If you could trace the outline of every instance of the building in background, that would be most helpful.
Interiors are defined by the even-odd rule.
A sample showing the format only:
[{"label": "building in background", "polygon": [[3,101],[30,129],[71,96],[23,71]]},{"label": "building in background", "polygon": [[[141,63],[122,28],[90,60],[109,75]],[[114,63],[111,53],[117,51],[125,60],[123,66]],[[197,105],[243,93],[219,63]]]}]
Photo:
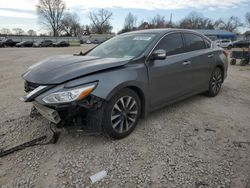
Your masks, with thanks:
[{"label": "building in background", "polygon": [[234,33],[224,30],[211,30],[213,29],[209,30],[197,29],[198,30],[194,30],[206,36],[212,40],[215,41],[213,40],[224,39],[229,39],[233,41],[237,39],[237,35]]},{"label": "building in background", "polygon": [[250,41],[250,31],[246,31],[244,34],[245,36],[245,40],[246,40]]}]

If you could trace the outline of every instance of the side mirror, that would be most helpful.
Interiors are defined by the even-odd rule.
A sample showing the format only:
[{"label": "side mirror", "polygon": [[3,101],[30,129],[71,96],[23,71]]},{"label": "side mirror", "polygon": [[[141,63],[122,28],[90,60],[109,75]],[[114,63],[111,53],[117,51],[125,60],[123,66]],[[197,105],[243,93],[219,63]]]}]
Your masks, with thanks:
[{"label": "side mirror", "polygon": [[151,59],[156,60],[161,60],[166,59],[166,55],[167,57],[166,52],[166,51],[162,49],[159,49],[155,51],[151,54]]}]

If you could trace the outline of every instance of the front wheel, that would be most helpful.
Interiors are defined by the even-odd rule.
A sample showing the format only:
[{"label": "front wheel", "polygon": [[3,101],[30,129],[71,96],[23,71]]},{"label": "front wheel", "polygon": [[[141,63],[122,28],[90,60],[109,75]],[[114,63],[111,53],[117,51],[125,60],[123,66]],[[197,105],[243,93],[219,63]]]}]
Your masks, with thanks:
[{"label": "front wheel", "polygon": [[115,139],[120,139],[125,137],[129,135],[135,128],[140,117],[141,111],[141,104],[140,100],[138,96],[133,90],[127,88],[122,90],[113,97],[108,103],[104,111],[103,124],[103,128],[105,132],[106,133],[111,137]]},{"label": "front wheel", "polygon": [[213,97],[217,96],[220,91],[223,81],[223,75],[222,70],[218,67],[216,67],[212,74],[212,75],[209,82],[209,88],[208,93],[207,91],[208,96]]}]

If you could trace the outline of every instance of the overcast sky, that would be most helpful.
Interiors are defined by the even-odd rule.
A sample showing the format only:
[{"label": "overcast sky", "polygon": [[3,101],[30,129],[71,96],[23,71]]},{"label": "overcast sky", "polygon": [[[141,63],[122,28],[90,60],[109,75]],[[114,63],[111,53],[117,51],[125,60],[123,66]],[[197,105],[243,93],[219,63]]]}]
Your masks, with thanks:
[{"label": "overcast sky", "polygon": [[[214,19],[231,17],[231,15],[240,17],[241,21],[246,22],[244,17],[246,12],[250,11],[250,0],[180,0],[176,1],[170,0],[98,0],[65,0],[68,11],[76,12],[80,17],[82,24],[89,24],[88,13],[89,11],[101,8],[106,8],[113,12],[112,24],[114,28],[113,31],[116,32],[122,28],[125,16],[130,12],[137,15],[139,21],[142,20],[147,21],[155,15],[160,14],[169,19],[172,12],[173,16],[173,21],[178,21],[192,11],[196,11],[201,13],[205,16]],[[35,6],[39,0],[0,0],[0,29],[6,27],[11,29],[17,27],[23,28],[24,30],[33,29],[37,30],[38,33],[43,32],[43,28],[38,23]]]}]

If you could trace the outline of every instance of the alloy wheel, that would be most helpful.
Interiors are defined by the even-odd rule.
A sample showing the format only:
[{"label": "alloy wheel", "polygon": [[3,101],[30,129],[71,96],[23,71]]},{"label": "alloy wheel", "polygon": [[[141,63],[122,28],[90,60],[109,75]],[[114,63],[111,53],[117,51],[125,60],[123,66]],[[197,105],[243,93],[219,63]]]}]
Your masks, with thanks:
[{"label": "alloy wheel", "polygon": [[111,121],[113,129],[118,132],[121,133],[127,132],[133,125],[136,121],[138,114],[138,105],[136,101],[133,97],[129,96],[124,96],[119,99],[118,99],[113,108],[111,114]]},{"label": "alloy wheel", "polygon": [[212,81],[212,88],[213,92],[217,94],[219,91],[221,87],[222,83],[222,74],[220,69],[216,69],[216,70],[213,76]]}]

